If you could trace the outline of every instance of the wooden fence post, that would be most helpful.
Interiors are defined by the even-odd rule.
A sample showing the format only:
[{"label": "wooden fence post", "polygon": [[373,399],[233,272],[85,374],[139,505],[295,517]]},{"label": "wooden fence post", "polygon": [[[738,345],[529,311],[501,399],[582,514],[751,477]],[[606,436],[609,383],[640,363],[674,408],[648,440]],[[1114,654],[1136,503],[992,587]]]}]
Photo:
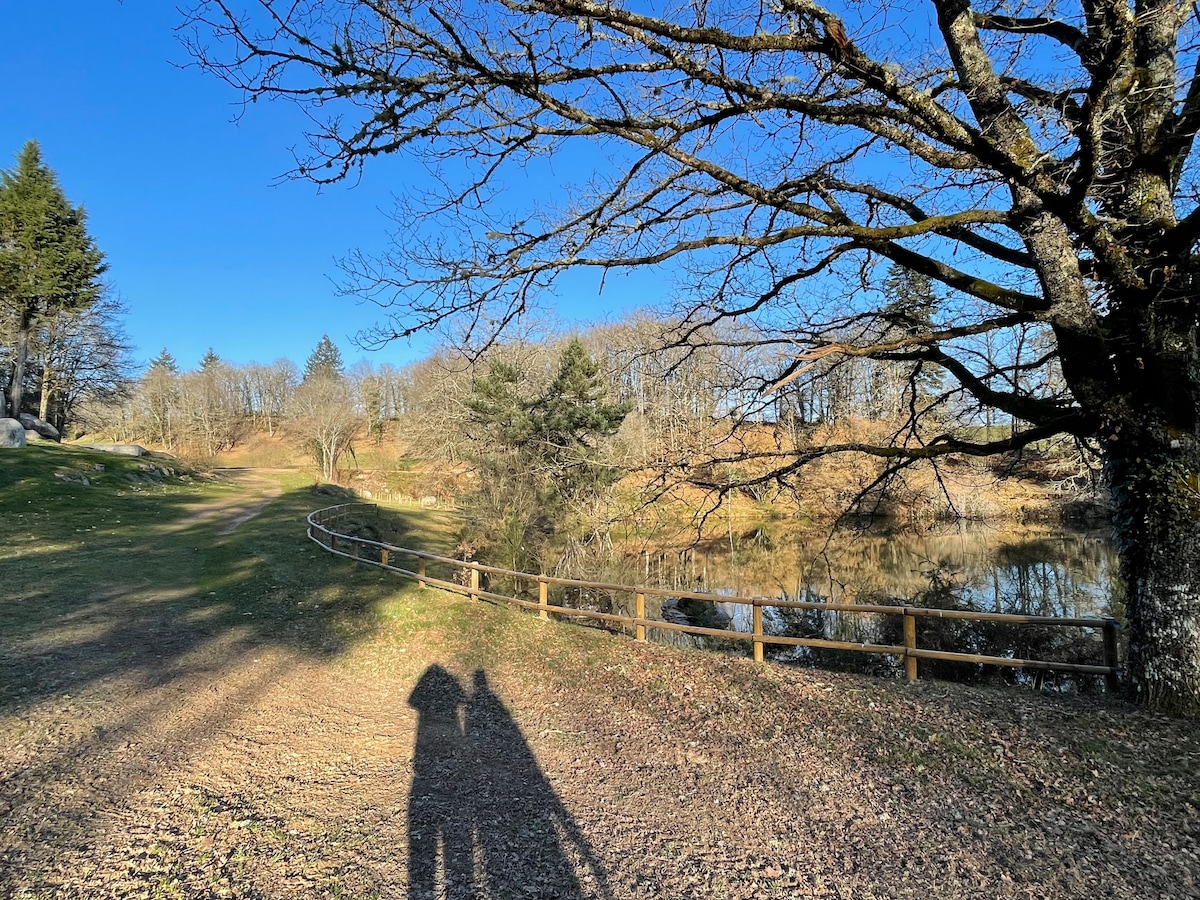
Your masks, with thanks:
[{"label": "wooden fence post", "polygon": [[[1104,655],[1105,665],[1115,669],[1120,667],[1119,653],[1118,625],[1116,621],[1110,619],[1105,622],[1103,630]],[[1119,680],[1116,672],[1111,672],[1106,675],[1106,688],[1111,693],[1116,693],[1119,689]]]},{"label": "wooden fence post", "polygon": [[646,614],[645,597],[644,592],[639,591],[635,593],[635,639],[641,642],[645,642],[646,638],[646,627],[644,623]]},{"label": "wooden fence post", "polygon": [[[916,617],[910,614],[906,606],[904,614],[904,637],[906,650],[916,650]],[[918,658],[906,652],[905,657],[905,668],[906,680],[911,683],[916,681],[918,677]]]},{"label": "wooden fence post", "polygon": [[479,601],[479,586],[480,580],[478,568],[471,566],[469,579],[470,585],[469,596],[472,601]]},{"label": "wooden fence post", "polygon": [[352,540],[352,556],[354,561],[358,562],[360,558],[360,543],[356,540]]},{"label": "wooden fence post", "polygon": [[539,612],[540,619],[549,620],[549,612],[546,608],[548,605],[548,583],[543,576],[538,575],[539,595],[538,603],[541,608]]},{"label": "wooden fence post", "polygon": [[336,551],[337,547],[336,542],[336,536],[333,532],[329,532],[329,545],[330,549]]},{"label": "wooden fence post", "polygon": [[418,572],[417,579],[419,588],[425,589],[426,585],[426,561],[423,557],[418,559]]},{"label": "wooden fence post", "polygon": [[383,567],[387,567],[389,563],[389,550],[386,548],[381,548],[381,564]]},{"label": "wooden fence post", "polygon": [[753,645],[753,658],[756,663],[760,663],[764,662],[763,619],[761,599],[757,597],[753,599],[752,616],[752,631],[754,636]]}]

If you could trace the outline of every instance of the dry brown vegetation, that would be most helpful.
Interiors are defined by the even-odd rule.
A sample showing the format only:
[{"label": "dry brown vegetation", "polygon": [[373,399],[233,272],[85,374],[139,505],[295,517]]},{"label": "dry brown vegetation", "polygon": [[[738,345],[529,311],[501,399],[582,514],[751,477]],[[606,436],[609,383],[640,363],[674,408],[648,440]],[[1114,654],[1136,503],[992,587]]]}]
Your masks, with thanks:
[{"label": "dry brown vegetation", "polygon": [[[861,511],[878,513],[900,524],[926,525],[944,518],[958,516],[992,522],[1055,522],[1073,505],[1099,502],[1072,460],[1060,454],[1041,455],[1031,450],[1023,460],[942,460],[936,471],[929,465],[915,465],[887,484],[887,495],[869,489],[882,471],[881,461],[860,455],[839,455],[813,461],[794,476],[786,489],[775,483],[735,491],[726,499],[686,482],[675,482],[665,494],[657,493],[663,477],[659,471],[644,468],[628,475],[617,487],[617,503],[610,514],[646,522],[676,522],[709,509],[732,509],[739,520],[762,519],[765,513],[811,522],[829,522],[846,512],[865,490]],[[391,433],[381,440],[360,440],[341,475],[342,482],[381,498],[402,501],[433,497],[446,506],[471,485],[471,467],[464,462],[421,458],[421,447]],[[217,455],[214,462],[222,466],[305,466],[308,462],[282,438],[258,433],[234,449]],[[829,426],[811,433],[811,444],[877,437],[880,423],[860,422]],[[737,447],[751,454],[779,449],[772,428],[757,428],[737,434]],[[733,477],[752,477],[766,471],[774,460],[756,466],[752,461],[739,466]],[[727,430],[719,433],[701,436],[727,452],[735,449]],[[715,520],[712,529],[725,527]],[[1103,517],[1098,506],[1093,514]]]}]

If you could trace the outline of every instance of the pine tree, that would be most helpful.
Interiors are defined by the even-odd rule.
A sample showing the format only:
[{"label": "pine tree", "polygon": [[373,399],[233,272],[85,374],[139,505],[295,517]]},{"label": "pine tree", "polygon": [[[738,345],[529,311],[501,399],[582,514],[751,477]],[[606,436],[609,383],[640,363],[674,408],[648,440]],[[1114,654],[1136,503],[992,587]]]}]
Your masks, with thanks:
[{"label": "pine tree", "polygon": [[148,372],[161,372],[169,374],[176,374],[180,371],[177,362],[171,353],[164,347],[158,356],[151,360],[148,366]]},{"label": "pine tree", "polygon": [[883,283],[883,291],[888,300],[881,312],[881,317],[893,327],[911,334],[929,330],[939,303],[932,277],[893,263],[889,268]]},{"label": "pine tree", "polygon": [[616,470],[598,465],[596,452],[599,440],[615,434],[631,408],[626,404],[606,403],[606,388],[599,377],[599,366],[576,337],[562,350],[556,375],[542,396],[529,407],[530,423],[533,435],[539,446],[539,453],[553,469],[557,470],[565,493],[589,490],[613,475]]},{"label": "pine tree", "polygon": [[465,404],[476,423],[484,426],[499,445],[522,452],[535,470],[551,473],[560,493],[569,494],[583,483],[593,482],[603,468],[596,465],[596,450],[600,439],[614,435],[629,411],[628,405],[605,402],[606,389],[599,376],[599,367],[577,338],[569,341],[561,353],[555,377],[540,395],[531,399],[521,396],[521,371],[507,362],[497,361],[491,365],[487,374],[473,381],[472,396]]},{"label": "pine tree", "polygon": [[[926,334],[934,330],[940,300],[932,277],[893,263],[889,268],[882,286],[888,301],[882,308],[880,314],[885,330],[882,336],[883,340]],[[933,365],[875,362],[875,367],[892,365],[900,367],[906,387],[900,399],[900,407],[890,411],[898,415],[912,403],[925,406],[941,392],[944,380],[943,369]]]},{"label": "pine tree", "polygon": [[338,379],[342,377],[344,369],[341,353],[326,333],[318,343],[306,361],[302,380],[306,382],[314,379]]},{"label": "pine tree", "polygon": [[522,448],[532,439],[533,425],[530,415],[530,402],[522,395],[521,388],[524,374],[515,366],[499,359],[490,363],[487,374],[475,378],[472,383],[472,393],[464,404],[475,424],[481,426],[491,441],[503,447]]},{"label": "pine tree", "polygon": [[170,449],[174,449],[178,437],[176,425],[179,388],[179,367],[173,355],[164,347],[156,358],[152,359],[141,382],[141,392],[146,405],[146,410],[151,429],[151,439]]},{"label": "pine tree", "polygon": [[604,459],[601,440],[615,434],[629,410],[629,405],[608,403],[598,366],[577,338],[563,348],[555,376],[544,389],[530,396],[525,372],[508,362],[494,361],[485,375],[475,379],[465,404],[476,430],[474,461],[480,473],[479,484],[471,499],[468,535],[472,543],[488,548],[498,563],[515,569],[549,565],[548,551],[579,531],[580,511],[601,496],[618,479],[622,470]]},{"label": "pine tree", "polygon": [[214,371],[222,365],[222,361],[212,348],[210,347],[200,361],[200,371],[204,373],[210,373]]},{"label": "pine tree", "polygon": [[18,155],[15,169],[0,173],[0,304],[8,310],[16,323],[15,364],[12,372],[10,410],[15,418],[21,411],[32,332],[45,318],[60,312],[86,308],[96,302],[101,292],[100,277],[106,269],[102,255],[87,231],[85,209],[70,205],[53,171],[44,164],[37,142],[29,141]]}]

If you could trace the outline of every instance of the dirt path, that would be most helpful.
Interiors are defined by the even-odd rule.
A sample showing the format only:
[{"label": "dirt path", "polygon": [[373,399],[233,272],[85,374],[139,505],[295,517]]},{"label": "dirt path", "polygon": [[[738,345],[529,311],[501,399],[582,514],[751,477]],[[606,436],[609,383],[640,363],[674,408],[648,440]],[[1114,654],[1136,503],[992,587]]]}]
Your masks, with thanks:
[{"label": "dirt path", "polygon": [[243,468],[222,468],[214,470],[213,475],[222,482],[226,482],[235,488],[234,492],[210,501],[193,505],[187,517],[163,528],[167,532],[185,530],[217,521],[223,522],[219,534],[225,535],[233,533],[238,527],[254,518],[274,499],[280,495],[281,491],[278,480],[269,476],[272,470]]},{"label": "dirt path", "polygon": [[[198,605],[193,616],[171,619],[155,612],[152,593],[120,598],[134,628],[59,653],[48,670],[64,678],[43,700],[18,705],[0,729],[0,897],[55,898],[625,898],[1194,897],[1200,895],[1195,734],[1185,725],[1087,701],[920,684],[915,690],[858,677],[753,666],[749,661],[637,644],[451,598],[449,611],[429,613],[430,622],[392,624],[340,653],[312,653],[265,641],[249,624],[243,629],[212,626]],[[200,512],[228,530],[260,508],[271,490],[256,477],[239,477],[239,491],[227,501]],[[471,627],[450,638],[436,624],[436,614],[464,617]],[[85,682],[70,681],[83,666],[101,667]]]}]

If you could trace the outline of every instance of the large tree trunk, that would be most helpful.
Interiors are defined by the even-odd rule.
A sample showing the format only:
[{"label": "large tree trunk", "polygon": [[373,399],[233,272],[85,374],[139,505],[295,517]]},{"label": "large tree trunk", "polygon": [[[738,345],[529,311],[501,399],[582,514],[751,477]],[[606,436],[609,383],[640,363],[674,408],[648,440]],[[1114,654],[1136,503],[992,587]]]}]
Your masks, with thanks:
[{"label": "large tree trunk", "polygon": [[1131,700],[1182,714],[1200,714],[1200,438],[1193,427],[1191,434],[1160,426],[1162,420],[1155,414],[1150,427],[1140,415],[1136,423],[1127,420],[1112,430],[1106,442],[1108,475],[1114,504],[1115,526],[1129,629],[1128,684]]},{"label": "large tree trunk", "polygon": [[47,361],[43,369],[41,384],[40,403],[38,417],[44,421],[50,422],[50,403],[53,390],[53,373],[48,361]]},{"label": "large tree trunk", "polygon": [[10,409],[12,418],[16,418],[20,415],[24,392],[25,369],[27,364],[32,317],[27,311],[22,311],[18,324],[16,347],[16,355],[13,378],[11,388]]}]

